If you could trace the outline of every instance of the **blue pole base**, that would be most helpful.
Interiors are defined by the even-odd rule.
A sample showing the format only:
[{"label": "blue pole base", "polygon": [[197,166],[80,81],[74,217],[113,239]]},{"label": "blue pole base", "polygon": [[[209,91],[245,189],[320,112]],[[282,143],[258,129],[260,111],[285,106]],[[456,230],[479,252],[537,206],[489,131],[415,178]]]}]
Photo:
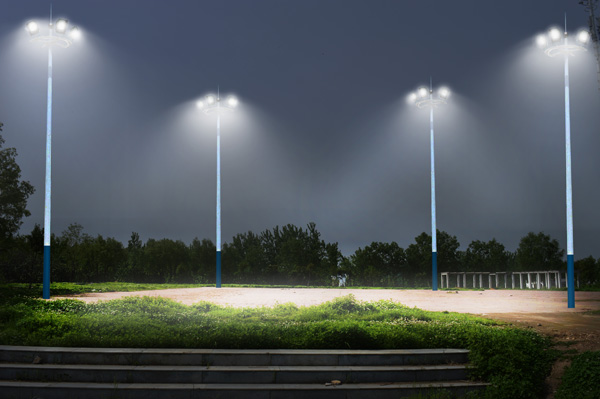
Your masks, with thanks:
[{"label": "blue pole base", "polygon": [[568,308],[575,308],[575,293],[574,270],[574,255],[570,254],[572,255],[567,255],[567,275],[568,297]]},{"label": "blue pole base", "polygon": [[43,261],[43,299],[50,299],[50,245],[44,246]]},{"label": "blue pole base", "polygon": [[432,288],[433,292],[438,290],[437,271],[437,252],[432,252]]},{"label": "blue pole base", "polygon": [[216,254],[216,288],[221,288],[221,251],[217,251]]}]

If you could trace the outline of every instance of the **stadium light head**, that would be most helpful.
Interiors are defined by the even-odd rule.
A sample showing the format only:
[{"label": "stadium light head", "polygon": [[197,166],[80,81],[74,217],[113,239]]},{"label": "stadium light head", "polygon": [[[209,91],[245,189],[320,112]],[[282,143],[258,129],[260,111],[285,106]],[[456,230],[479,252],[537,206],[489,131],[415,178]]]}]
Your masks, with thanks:
[{"label": "stadium light head", "polygon": [[26,23],[25,27],[28,33],[33,36],[34,35],[35,35],[39,32],[39,28],[38,24],[34,21],[30,21]]}]

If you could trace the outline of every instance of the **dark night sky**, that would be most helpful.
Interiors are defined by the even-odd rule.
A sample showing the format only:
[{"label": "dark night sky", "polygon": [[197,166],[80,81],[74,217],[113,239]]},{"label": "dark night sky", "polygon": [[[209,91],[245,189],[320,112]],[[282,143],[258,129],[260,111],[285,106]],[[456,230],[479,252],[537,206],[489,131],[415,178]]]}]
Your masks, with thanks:
[{"label": "dark night sky", "polygon": [[[53,0],[54,17],[64,16],[83,29],[85,39],[71,48],[54,52],[53,192],[53,232],[59,234],[72,222],[81,223],[88,234],[110,236],[126,242],[133,230],[144,239],[165,237],[190,242],[194,237],[214,239],[216,136],[215,121],[193,109],[194,100],[208,92],[235,93],[240,97],[240,112],[222,122],[223,241],[248,230],[257,232],[290,222],[302,227],[313,220],[326,242],[338,242],[345,255],[373,241],[396,241],[405,248],[423,231],[430,233],[429,150],[428,113],[405,104],[406,94],[433,78],[434,87],[444,83],[454,91],[449,105],[435,112],[438,228],[457,236],[464,250],[472,240],[497,239],[513,251],[525,233],[544,231],[566,245],[563,61],[549,58],[533,46],[534,35],[567,18],[570,32],[587,24],[587,13],[577,0],[434,1],[274,0],[205,1],[193,0]],[[32,214],[22,228],[24,234],[43,219],[47,52],[29,43],[23,24],[31,18],[48,18],[50,1],[0,0],[0,114],[7,146],[17,147],[23,177],[38,189],[28,203]],[[600,156],[600,94],[592,53],[571,58],[571,84],[575,257],[600,256]]]}]

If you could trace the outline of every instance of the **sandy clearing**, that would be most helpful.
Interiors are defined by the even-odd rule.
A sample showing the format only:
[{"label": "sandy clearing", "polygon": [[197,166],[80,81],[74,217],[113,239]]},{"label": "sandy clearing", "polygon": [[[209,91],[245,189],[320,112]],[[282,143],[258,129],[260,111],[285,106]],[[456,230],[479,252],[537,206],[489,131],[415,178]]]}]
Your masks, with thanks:
[{"label": "sandy clearing", "polygon": [[512,290],[461,291],[399,290],[287,288],[228,288],[200,287],[202,288],[190,288],[127,292],[89,293],[75,297],[88,303],[134,296],[164,297],[189,305],[202,301],[206,301],[221,305],[236,307],[259,307],[292,302],[299,306],[310,306],[329,301],[335,298],[352,294],[359,300],[364,301],[391,300],[412,307],[435,311],[448,311],[477,314],[526,313],[552,313],[563,312],[574,313],[600,309],[600,292],[576,292],[576,309],[567,309],[567,293],[563,291]]}]

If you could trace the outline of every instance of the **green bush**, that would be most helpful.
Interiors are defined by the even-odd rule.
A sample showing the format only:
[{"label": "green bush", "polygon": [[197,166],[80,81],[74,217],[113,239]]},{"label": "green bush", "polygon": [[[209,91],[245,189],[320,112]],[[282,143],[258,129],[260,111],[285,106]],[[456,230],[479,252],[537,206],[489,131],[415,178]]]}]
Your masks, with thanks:
[{"label": "green bush", "polygon": [[586,399],[595,399],[600,398],[600,350],[593,352],[585,352],[579,355],[574,358],[571,365],[566,369],[560,386],[555,395],[555,399],[567,399],[571,398]]},{"label": "green bush", "polygon": [[280,304],[271,308],[247,308],[239,309],[202,302],[189,306],[159,297],[133,297],[91,304],[71,299],[48,301],[33,299],[23,295],[0,300],[0,344],[21,345],[103,347],[235,348],[361,349],[470,348],[473,377],[491,382],[494,387],[486,391],[487,398],[539,398],[544,378],[549,371],[552,357],[548,341],[533,331],[509,327],[502,323],[463,314],[443,312],[430,312],[408,307],[391,301],[367,302],[358,301],[351,295],[312,307],[299,307],[293,304]]}]

